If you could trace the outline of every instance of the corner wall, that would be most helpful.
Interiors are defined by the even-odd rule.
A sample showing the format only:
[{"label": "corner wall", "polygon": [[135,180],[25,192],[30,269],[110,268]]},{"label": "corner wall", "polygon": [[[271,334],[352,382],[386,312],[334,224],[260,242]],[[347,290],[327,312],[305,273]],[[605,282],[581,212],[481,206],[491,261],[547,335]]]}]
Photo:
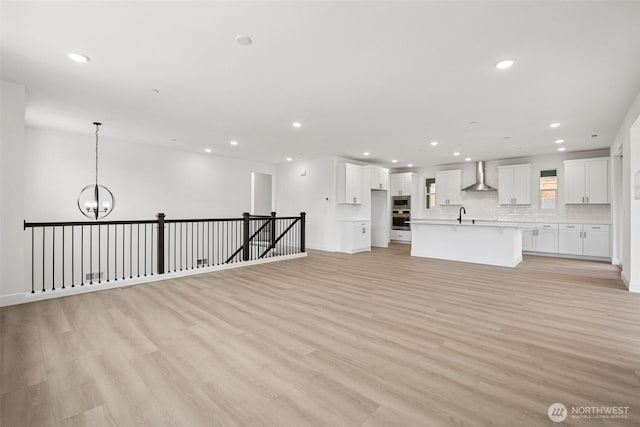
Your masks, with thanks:
[{"label": "corner wall", "polygon": [[0,91],[1,106],[0,119],[0,268],[0,296],[17,294],[24,292],[24,279],[23,266],[24,262],[23,233],[24,205],[23,201],[24,185],[24,141],[25,119],[25,103],[26,91],[24,87],[13,83],[2,81]]},{"label": "corner wall", "polygon": [[614,246],[622,247],[622,277],[631,292],[640,292],[640,199],[635,199],[635,174],[640,172],[640,92],[630,107],[615,138],[610,151],[613,157],[622,151],[622,205],[614,207],[622,211],[614,213]]}]

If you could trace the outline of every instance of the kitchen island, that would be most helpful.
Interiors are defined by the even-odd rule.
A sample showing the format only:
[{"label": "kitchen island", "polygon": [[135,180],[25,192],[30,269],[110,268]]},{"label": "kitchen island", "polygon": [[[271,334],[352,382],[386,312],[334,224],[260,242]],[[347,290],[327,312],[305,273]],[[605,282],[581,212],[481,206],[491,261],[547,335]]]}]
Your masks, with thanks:
[{"label": "kitchen island", "polygon": [[443,220],[415,219],[410,221],[411,227],[411,256],[441,259],[506,267],[516,267],[522,260],[522,224],[496,221],[477,221],[465,220],[461,223],[455,220]]}]

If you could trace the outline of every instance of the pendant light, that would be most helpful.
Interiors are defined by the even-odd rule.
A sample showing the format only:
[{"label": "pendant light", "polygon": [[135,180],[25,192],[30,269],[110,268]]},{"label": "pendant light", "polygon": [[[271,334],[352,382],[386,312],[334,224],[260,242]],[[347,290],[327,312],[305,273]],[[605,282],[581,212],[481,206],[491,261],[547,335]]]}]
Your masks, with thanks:
[{"label": "pendant light", "polygon": [[115,205],[115,199],[111,191],[104,186],[98,184],[98,153],[99,131],[102,124],[97,121],[92,124],[96,126],[95,137],[95,184],[88,185],[82,189],[77,201],[78,207],[82,214],[89,218],[97,220],[104,218],[112,212]]}]

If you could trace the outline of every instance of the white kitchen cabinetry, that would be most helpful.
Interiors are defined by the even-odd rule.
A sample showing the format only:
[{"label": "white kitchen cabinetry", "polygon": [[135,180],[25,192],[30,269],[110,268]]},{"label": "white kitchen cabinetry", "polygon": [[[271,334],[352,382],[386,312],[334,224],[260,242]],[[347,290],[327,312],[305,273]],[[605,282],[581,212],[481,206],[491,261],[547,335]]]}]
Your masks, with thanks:
[{"label": "white kitchen cabinetry", "polygon": [[560,224],[559,229],[559,253],[564,254],[579,255],[583,255],[582,242],[582,224]]},{"label": "white kitchen cabinetry", "polygon": [[602,257],[610,257],[610,240],[609,225],[585,225],[583,227],[583,255],[587,256]]},{"label": "white kitchen cabinetry", "polygon": [[371,251],[371,245],[370,220],[340,220],[341,227],[339,252],[352,253]]},{"label": "white kitchen cabinetry", "polygon": [[499,179],[499,184],[498,188],[499,194],[499,203],[502,205],[527,205],[531,204],[531,164],[525,164],[523,165],[518,165],[502,166],[498,167]]},{"label": "white kitchen cabinetry", "polygon": [[577,255],[595,257],[610,257],[610,234],[609,225],[567,224],[560,224],[559,247],[559,253],[564,254]]},{"label": "white kitchen cabinetry", "polygon": [[412,196],[414,192],[414,185],[417,181],[416,174],[412,173],[399,173],[390,175],[391,196]]},{"label": "white kitchen cabinetry", "polygon": [[411,231],[405,230],[391,230],[390,235],[390,240],[395,242],[404,243],[410,243],[411,241]]},{"label": "white kitchen cabinetry", "polygon": [[565,204],[609,204],[609,158],[595,158],[593,159],[584,159],[564,161],[565,199]]},{"label": "white kitchen cabinetry", "polygon": [[438,205],[462,205],[462,170],[449,170],[447,171],[440,171],[436,172],[436,201]]},{"label": "white kitchen cabinetry", "polygon": [[370,189],[375,190],[389,190],[389,184],[390,178],[388,169],[374,166],[368,166],[367,168],[369,172],[370,182]]},{"label": "white kitchen cabinetry", "polygon": [[347,163],[343,163],[338,165],[337,164],[336,178],[337,186],[336,199],[338,204],[362,204],[363,196],[363,168],[358,165]]},{"label": "white kitchen cabinetry", "polygon": [[523,251],[549,253],[558,253],[558,224],[542,224],[528,224],[523,231],[522,248]]}]

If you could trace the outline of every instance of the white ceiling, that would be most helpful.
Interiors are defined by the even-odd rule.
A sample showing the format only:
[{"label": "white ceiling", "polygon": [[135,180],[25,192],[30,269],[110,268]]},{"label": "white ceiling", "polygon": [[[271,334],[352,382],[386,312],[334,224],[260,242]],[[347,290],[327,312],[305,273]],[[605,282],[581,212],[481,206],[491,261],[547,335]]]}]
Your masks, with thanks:
[{"label": "white ceiling", "polygon": [[[640,89],[640,2],[133,2],[2,2],[2,78],[28,86],[27,125],[91,134],[93,120],[103,121],[102,136],[137,142],[173,146],[202,152],[207,146],[220,155],[279,162],[289,156],[304,158],[332,155],[359,157],[368,150],[375,161],[401,160],[397,166],[449,163],[463,158],[490,159],[556,152],[555,138],[563,138],[568,151],[608,147],[627,109]],[[92,60],[85,64],[73,63],[66,56],[70,52],[87,54]],[[493,65],[506,57],[516,61],[511,70],[499,71]],[[240,46],[233,39],[240,34],[250,35],[254,42],[249,46]],[[290,126],[295,120],[304,123],[299,130]],[[548,123],[561,122],[558,129],[549,129]],[[429,144],[433,139],[441,143],[434,149]],[[229,145],[231,139],[239,141],[237,148]],[[452,156],[454,150],[463,153],[459,159]]]}]

